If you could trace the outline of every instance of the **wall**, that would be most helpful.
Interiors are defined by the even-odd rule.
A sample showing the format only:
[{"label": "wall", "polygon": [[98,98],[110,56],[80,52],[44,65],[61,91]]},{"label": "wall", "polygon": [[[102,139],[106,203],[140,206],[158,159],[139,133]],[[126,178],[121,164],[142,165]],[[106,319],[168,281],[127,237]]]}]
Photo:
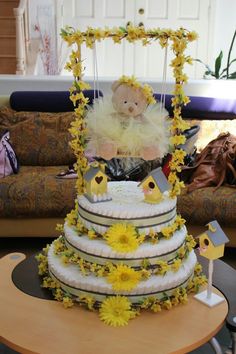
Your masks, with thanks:
[{"label": "wall", "polygon": [[[225,65],[227,61],[227,56],[230,45],[234,32],[236,29],[236,0],[215,0],[216,4],[215,19],[213,29],[213,48],[212,57],[210,61],[212,67],[214,63],[214,60],[219,54],[222,49],[223,52],[223,64]],[[236,58],[236,41],[231,55],[231,58]],[[236,71],[236,64],[233,69]]]},{"label": "wall", "polygon": [[[236,22],[235,18],[236,10],[236,0],[211,0],[211,5],[212,11],[210,20],[212,21],[212,27],[210,33],[210,41],[207,64],[214,68],[214,61],[217,56],[222,49],[224,53],[223,64],[225,65],[227,60],[227,56],[229,48],[234,31],[236,28]],[[60,4],[60,0],[29,0],[30,14],[30,31],[32,38],[38,37],[40,35],[34,31],[34,26],[37,21],[37,6],[52,6]],[[236,42],[232,54],[232,58],[236,58]],[[236,65],[231,67],[236,71]],[[200,40],[204,40],[204,38],[200,38]],[[95,0],[98,1],[103,1],[101,0]]]}]

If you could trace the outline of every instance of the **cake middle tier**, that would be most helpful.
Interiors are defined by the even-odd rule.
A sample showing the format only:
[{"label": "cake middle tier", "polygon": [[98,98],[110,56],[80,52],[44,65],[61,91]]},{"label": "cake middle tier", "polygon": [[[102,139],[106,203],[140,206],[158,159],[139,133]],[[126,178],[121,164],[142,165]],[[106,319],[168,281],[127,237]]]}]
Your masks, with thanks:
[{"label": "cake middle tier", "polygon": [[151,231],[160,232],[161,228],[172,224],[176,217],[176,198],[170,198],[167,196],[163,196],[163,200],[159,203],[155,204],[150,204],[144,201],[144,196],[142,191],[138,186],[138,182],[132,182],[123,181],[119,182],[108,182],[108,193],[112,200],[104,202],[91,203],[86,197],[82,195],[78,197],[79,211],[78,209],[79,218],[88,229],[93,229],[101,234],[105,233],[110,226],[117,223],[129,223],[138,229],[138,231],[147,234]]},{"label": "cake middle tier", "polygon": [[178,256],[179,252],[184,253],[187,231],[185,225],[179,230],[175,231],[173,235],[170,239],[160,239],[158,243],[154,244],[150,242],[143,242],[135,251],[124,253],[116,251],[109,246],[104,239],[95,239],[93,240],[89,239],[87,235],[79,235],[74,227],[66,224],[64,226],[65,241],[67,248],[72,250],[79,254],[80,257],[89,262],[103,265],[109,262],[117,264],[121,263],[126,264],[132,267],[140,267],[144,259],[148,259],[149,264],[153,265],[160,260],[170,262]]}]

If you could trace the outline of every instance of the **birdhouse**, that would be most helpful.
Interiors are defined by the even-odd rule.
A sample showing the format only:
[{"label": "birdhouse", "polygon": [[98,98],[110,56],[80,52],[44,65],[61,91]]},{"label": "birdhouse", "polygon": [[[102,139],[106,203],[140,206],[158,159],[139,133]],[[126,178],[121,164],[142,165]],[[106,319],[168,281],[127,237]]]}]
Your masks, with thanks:
[{"label": "birdhouse", "polygon": [[154,170],[150,172],[138,186],[141,186],[143,190],[144,194],[145,202],[150,203],[156,204],[160,202],[163,198],[163,193],[170,190],[171,187],[168,181],[161,168],[162,167],[159,167]]},{"label": "birdhouse", "polygon": [[84,176],[85,184],[85,196],[90,202],[94,203],[99,202],[103,202],[111,200],[111,197],[109,197],[107,189],[108,176],[105,173],[105,166],[101,166],[97,163],[95,163],[90,166],[88,171],[86,172]]},{"label": "birdhouse", "polygon": [[229,240],[225,234],[216,220],[207,224],[208,228],[208,230],[199,236],[200,254],[202,256],[210,260],[211,259],[212,260],[217,259],[223,256],[224,254],[225,243],[229,242]]}]

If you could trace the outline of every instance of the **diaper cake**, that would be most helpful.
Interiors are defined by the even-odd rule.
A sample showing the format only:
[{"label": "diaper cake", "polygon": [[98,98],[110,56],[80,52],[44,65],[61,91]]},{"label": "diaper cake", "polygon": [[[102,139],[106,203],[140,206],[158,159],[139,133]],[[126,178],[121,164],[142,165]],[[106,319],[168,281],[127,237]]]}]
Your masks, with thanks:
[{"label": "diaper cake", "polygon": [[[144,310],[158,312],[187,302],[187,293],[198,291],[199,286],[205,282],[205,278],[202,274],[194,252],[195,241],[187,231],[184,220],[176,211],[176,197],[182,185],[176,173],[183,162],[185,153],[176,146],[184,143],[184,138],[181,134],[181,128],[186,128],[185,123],[180,116],[180,104],[176,108],[176,117],[170,122],[166,111],[156,104],[151,87],[140,83],[133,77],[123,76],[112,85],[112,98],[99,98],[90,109],[85,110],[87,102],[80,90],[85,88],[80,79],[71,90],[71,100],[75,102],[77,117],[70,130],[73,138],[71,143],[77,157],[76,169],[78,174],[77,185],[78,194],[74,209],[67,215],[64,225],[58,225],[62,235],[45,248],[37,257],[39,261],[39,274],[43,276],[43,286],[51,289],[55,298],[66,307],[71,307],[76,303],[84,305],[91,310],[97,310],[101,320],[111,326],[123,326]],[[103,161],[118,157],[124,159],[134,158],[147,160],[160,159],[171,150],[170,176],[165,175],[160,167],[154,169],[143,179],[138,182],[124,181],[110,181],[106,173],[106,164],[97,159],[91,160],[91,156],[103,158]],[[66,40],[78,43],[75,33],[65,31],[64,36]],[[68,68],[72,70],[77,62],[77,54],[73,54]],[[80,39],[88,40],[86,34],[76,32]],[[122,35],[117,29],[116,36]],[[95,38],[93,32],[89,38]],[[130,35],[127,29],[126,36]],[[183,95],[179,99],[185,99]]]}]

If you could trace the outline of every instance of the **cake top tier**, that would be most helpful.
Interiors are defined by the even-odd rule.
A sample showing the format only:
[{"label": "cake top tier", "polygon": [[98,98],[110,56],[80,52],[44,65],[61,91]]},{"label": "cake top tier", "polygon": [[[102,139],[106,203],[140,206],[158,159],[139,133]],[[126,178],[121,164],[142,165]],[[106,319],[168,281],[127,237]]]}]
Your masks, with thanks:
[{"label": "cake top tier", "polygon": [[125,181],[119,182],[108,182],[108,194],[113,199],[104,203],[92,203],[84,196],[78,196],[79,206],[92,212],[96,213],[99,207],[99,215],[113,216],[114,214],[117,216],[126,218],[130,216],[130,218],[137,217],[135,218],[147,216],[159,215],[168,211],[176,207],[176,198],[170,198],[164,195],[163,199],[160,203],[156,204],[149,204],[144,201],[144,195],[142,189],[139,187],[137,182]]}]

